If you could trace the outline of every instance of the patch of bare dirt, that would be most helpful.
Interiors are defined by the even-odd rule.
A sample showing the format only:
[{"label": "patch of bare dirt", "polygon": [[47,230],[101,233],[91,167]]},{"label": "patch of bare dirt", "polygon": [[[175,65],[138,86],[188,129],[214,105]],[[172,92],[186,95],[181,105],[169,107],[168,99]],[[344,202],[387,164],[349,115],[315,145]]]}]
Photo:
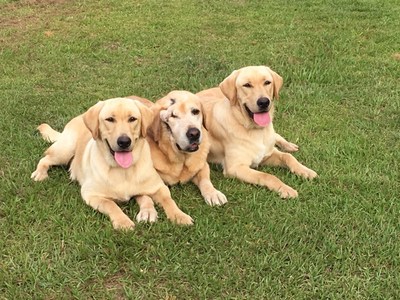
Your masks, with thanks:
[{"label": "patch of bare dirt", "polygon": [[124,272],[120,272],[106,278],[105,277],[104,284],[105,288],[110,291],[113,291],[114,299],[126,299],[124,290],[123,285],[123,283],[121,283],[122,278],[126,277],[126,275]]},{"label": "patch of bare dirt", "polygon": [[33,33],[42,32],[44,37],[50,37],[54,35],[53,25],[56,20],[69,15],[78,15],[82,10],[82,8],[70,3],[66,0],[24,0],[3,5],[0,8],[2,12],[0,19],[0,42],[2,42],[4,46],[12,46],[17,44],[27,36]]},{"label": "patch of bare dirt", "polygon": [[393,58],[400,61],[400,53],[394,53],[392,56]]}]

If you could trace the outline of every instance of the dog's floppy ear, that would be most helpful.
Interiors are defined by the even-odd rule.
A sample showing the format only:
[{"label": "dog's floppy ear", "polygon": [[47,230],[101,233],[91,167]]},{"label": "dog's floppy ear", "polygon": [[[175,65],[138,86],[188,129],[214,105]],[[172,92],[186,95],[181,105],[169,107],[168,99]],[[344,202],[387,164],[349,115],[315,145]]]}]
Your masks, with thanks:
[{"label": "dog's floppy ear", "polygon": [[230,100],[232,105],[235,105],[237,102],[237,97],[236,80],[239,73],[239,71],[235,70],[226,78],[219,84],[219,86],[223,94]]},{"label": "dog's floppy ear", "polygon": [[156,142],[157,142],[160,140],[161,136],[161,124],[160,113],[161,107],[157,104],[152,107],[152,111],[154,116],[152,124],[150,126],[149,131],[148,131],[151,138]]},{"label": "dog's floppy ear", "polygon": [[173,98],[171,96],[173,92],[170,92],[168,95],[156,101],[154,107],[153,105],[152,110],[154,114],[154,119],[149,131],[153,140],[157,143],[161,138],[161,115],[160,117],[161,111],[167,110],[169,106],[173,105],[174,104],[176,100]]},{"label": "dog's floppy ear", "polygon": [[153,111],[150,108],[138,101],[136,101],[138,107],[141,113],[141,135],[144,137],[148,136],[147,135],[147,131],[151,124],[152,124],[154,117]]},{"label": "dog's floppy ear", "polygon": [[202,119],[202,125],[204,128],[208,130],[208,129],[206,125],[207,124],[206,119],[206,115],[204,107],[202,103],[200,105],[201,109]]},{"label": "dog's floppy ear", "polygon": [[274,71],[270,69],[268,70],[271,72],[273,79],[273,88],[274,86],[273,95],[274,99],[278,99],[279,97],[279,92],[283,84],[283,78],[278,74]]},{"label": "dog's floppy ear", "polygon": [[91,132],[94,139],[96,140],[100,138],[99,123],[99,116],[100,112],[104,105],[104,101],[99,101],[98,103],[88,109],[83,115],[83,120],[86,126],[90,131]]}]

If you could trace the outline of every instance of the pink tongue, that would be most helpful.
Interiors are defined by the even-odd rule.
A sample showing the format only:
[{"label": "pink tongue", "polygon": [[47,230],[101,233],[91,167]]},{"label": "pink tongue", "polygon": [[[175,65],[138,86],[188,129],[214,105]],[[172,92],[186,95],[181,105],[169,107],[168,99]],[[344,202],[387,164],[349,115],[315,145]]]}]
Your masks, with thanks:
[{"label": "pink tongue", "polygon": [[126,151],[124,152],[115,152],[114,157],[117,163],[123,168],[128,168],[132,165],[133,159],[133,157],[131,152],[126,152]]},{"label": "pink tongue", "polygon": [[260,126],[264,126],[268,125],[271,121],[271,120],[269,112],[264,112],[266,113],[254,113],[253,118],[257,125],[258,124]]}]

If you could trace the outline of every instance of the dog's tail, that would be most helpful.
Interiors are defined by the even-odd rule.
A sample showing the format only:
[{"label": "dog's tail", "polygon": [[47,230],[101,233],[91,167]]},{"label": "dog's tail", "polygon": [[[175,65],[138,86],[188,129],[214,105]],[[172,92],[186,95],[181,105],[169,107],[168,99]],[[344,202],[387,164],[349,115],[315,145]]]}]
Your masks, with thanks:
[{"label": "dog's tail", "polygon": [[53,143],[57,141],[61,134],[61,133],[55,130],[49,125],[45,123],[42,124],[37,127],[39,128],[37,128],[41,135],[43,139],[49,142]]}]

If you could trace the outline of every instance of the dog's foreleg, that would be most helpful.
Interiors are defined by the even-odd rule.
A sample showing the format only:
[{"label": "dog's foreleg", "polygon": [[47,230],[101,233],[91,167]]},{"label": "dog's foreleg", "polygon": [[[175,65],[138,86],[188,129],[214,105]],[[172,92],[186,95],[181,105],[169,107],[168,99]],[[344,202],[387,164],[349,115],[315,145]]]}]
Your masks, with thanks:
[{"label": "dog's foreleg", "polygon": [[248,165],[241,165],[225,166],[224,174],[231,177],[235,177],[243,181],[253,184],[260,185],[264,186],[273,191],[279,193],[280,197],[285,198],[294,198],[298,196],[297,191],[285,184],[275,176],[257,170],[251,169]]},{"label": "dog's foreleg", "polygon": [[175,202],[171,197],[170,191],[169,191],[168,187],[164,185],[164,186],[159,189],[155,194],[151,195],[154,201],[162,206],[166,214],[168,219],[178,224],[190,225],[193,224],[193,219],[188,215],[181,211]]},{"label": "dog's foreleg", "polygon": [[294,152],[298,151],[299,147],[299,146],[295,144],[288,141],[280,135],[277,133],[275,133],[276,143],[276,144],[282,151],[289,152]]},{"label": "dog's foreleg", "polygon": [[202,195],[206,202],[208,204],[212,206],[216,205],[218,206],[227,203],[227,199],[225,195],[221,192],[216,189],[215,188],[210,180],[210,169],[208,163],[205,163],[204,167],[196,174],[192,180],[196,184],[200,190]]},{"label": "dog's foreleg", "polygon": [[133,221],[129,218],[113,200],[108,198],[96,195],[86,195],[83,191],[82,194],[85,202],[94,209],[108,216],[112,223],[114,229],[129,230],[133,229],[135,225]]},{"label": "dog's foreleg", "polygon": [[139,222],[143,221],[146,222],[155,222],[157,219],[157,212],[155,209],[153,201],[149,196],[143,195],[144,196],[139,196],[135,197],[140,209],[138,215],[137,213],[136,220]]},{"label": "dog's foreleg", "polygon": [[262,162],[263,165],[276,166],[287,167],[293,173],[307,179],[312,179],[318,176],[316,172],[310,169],[303,165],[291,154],[282,152],[276,149],[275,148],[271,155]]}]

